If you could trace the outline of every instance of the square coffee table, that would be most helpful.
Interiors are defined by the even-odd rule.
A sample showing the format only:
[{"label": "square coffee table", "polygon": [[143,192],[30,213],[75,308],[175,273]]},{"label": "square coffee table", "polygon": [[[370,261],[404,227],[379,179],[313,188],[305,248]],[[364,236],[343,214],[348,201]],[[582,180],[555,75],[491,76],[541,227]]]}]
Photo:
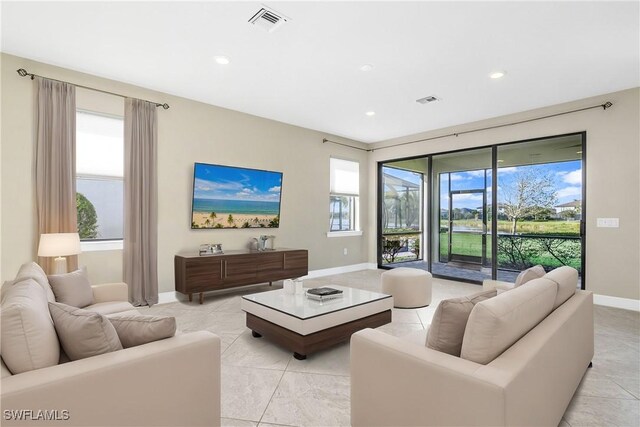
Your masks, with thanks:
[{"label": "square coffee table", "polygon": [[391,295],[334,285],[327,286],[344,291],[341,297],[321,302],[307,298],[305,294],[287,294],[281,289],[242,296],[241,307],[246,313],[246,326],[252,330],[253,337],[265,336],[276,343],[294,352],[294,357],[300,360],[305,359],[308,354],[324,349],[349,339],[354,332],[367,328],[374,328],[391,322],[391,309],[393,305],[393,299]]}]

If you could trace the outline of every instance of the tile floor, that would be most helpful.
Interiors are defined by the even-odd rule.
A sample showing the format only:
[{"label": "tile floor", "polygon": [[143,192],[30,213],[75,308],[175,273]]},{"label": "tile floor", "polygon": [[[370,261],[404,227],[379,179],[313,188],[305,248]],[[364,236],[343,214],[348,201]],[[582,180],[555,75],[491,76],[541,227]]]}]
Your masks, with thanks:
[{"label": "tile floor", "polygon": [[[350,415],[349,390],[349,344],[345,343],[319,353],[309,355],[306,361],[295,360],[291,354],[266,340],[253,338],[245,325],[245,315],[240,309],[240,296],[273,288],[262,285],[216,295],[207,295],[204,304],[181,302],[159,305],[141,311],[150,314],[175,315],[180,331],[208,330],[220,335],[222,343],[222,426],[348,426]],[[560,426],[640,426],[640,313],[599,306],[595,306],[595,354],[592,368],[588,370],[564,416]],[[465,295],[479,291],[478,285],[434,279],[432,304],[428,307],[414,310],[393,310],[392,322],[379,328],[387,333],[423,343],[427,327],[440,300]],[[381,270],[366,270],[304,281],[306,286],[311,287],[335,284],[379,291]]]}]

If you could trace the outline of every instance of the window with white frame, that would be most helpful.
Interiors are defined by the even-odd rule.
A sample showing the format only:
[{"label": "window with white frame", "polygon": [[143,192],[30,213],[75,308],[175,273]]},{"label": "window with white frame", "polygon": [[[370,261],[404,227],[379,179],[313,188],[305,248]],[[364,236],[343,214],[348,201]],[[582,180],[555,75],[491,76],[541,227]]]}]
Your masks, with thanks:
[{"label": "window with white frame", "polygon": [[330,158],[330,218],[329,231],[334,232],[355,231],[359,231],[359,215],[358,211],[359,207],[359,162],[334,158]]},{"label": "window with white frame", "polygon": [[117,240],[123,239],[124,191],[123,175],[124,169],[124,125],[123,118],[78,110],[76,116],[76,197],[78,216],[78,231],[82,241]]}]

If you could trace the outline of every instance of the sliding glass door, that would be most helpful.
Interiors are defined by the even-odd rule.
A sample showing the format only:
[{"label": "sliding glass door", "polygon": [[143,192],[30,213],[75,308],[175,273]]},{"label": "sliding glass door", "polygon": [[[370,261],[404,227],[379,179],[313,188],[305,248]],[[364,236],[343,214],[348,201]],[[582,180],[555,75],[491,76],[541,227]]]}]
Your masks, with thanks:
[{"label": "sliding glass door", "polygon": [[[379,230],[379,265],[384,268],[401,265],[427,269],[437,276],[480,283],[484,279],[494,278],[513,282],[521,270],[540,263],[547,271],[566,264],[575,268],[582,274],[584,259],[583,225],[584,207],[584,133],[575,134],[432,155],[418,158],[388,162],[380,165],[381,199]],[[429,188],[428,195],[422,189]]]},{"label": "sliding glass door", "polygon": [[497,276],[498,280],[513,281],[520,271],[537,264],[542,265],[547,271],[566,264],[582,272],[582,237],[581,228],[583,208],[583,149],[582,134],[505,145],[497,147],[498,216],[497,265]]},{"label": "sliding glass door", "polygon": [[438,233],[432,233],[432,241],[431,272],[435,274],[464,280],[479,281],[491,277],[491,216],[489,215],[491,203],[491,157],[492,153],[490,147],[457,153],[451,153],[432,156],[432,166],[431,173],[433,190],[431,201],[433,206],[432,227]]},{"label": "sliding glass door", "polygon": [[423,256],[423,229],[424,213],[423,188],[424,174],[419,170],[427,164],[406,164],[402,162],[395,162],[382,166],[381,171],[382,190],[381,223],[382,232],[380,244],[381,249],[379,260],[382,265],[395,266],[401,264],[407,267],[410,262],[414,266],[422,264]]}]

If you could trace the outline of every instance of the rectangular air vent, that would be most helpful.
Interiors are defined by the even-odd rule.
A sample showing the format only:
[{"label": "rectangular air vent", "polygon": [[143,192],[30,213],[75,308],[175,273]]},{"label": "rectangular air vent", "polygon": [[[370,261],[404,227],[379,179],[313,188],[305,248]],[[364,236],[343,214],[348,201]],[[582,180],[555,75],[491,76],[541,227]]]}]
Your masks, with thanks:
[{"label": "rectangular air vent", "polygon": [[432,103],[431,102],[439,101],[441,99],[435,96],[428,96],[417,100],[415,101],[422,104]]},{"label": "rectangular air vent", "polygon": [[283,15],[278,12],[263,5],[261,5],[261,9],[251,17],[251,18],[248,22],[256,26],[264,29],[268,31],[268,32],[272,32],[281,26],[281,25],[290,20],[289,18]]}]

